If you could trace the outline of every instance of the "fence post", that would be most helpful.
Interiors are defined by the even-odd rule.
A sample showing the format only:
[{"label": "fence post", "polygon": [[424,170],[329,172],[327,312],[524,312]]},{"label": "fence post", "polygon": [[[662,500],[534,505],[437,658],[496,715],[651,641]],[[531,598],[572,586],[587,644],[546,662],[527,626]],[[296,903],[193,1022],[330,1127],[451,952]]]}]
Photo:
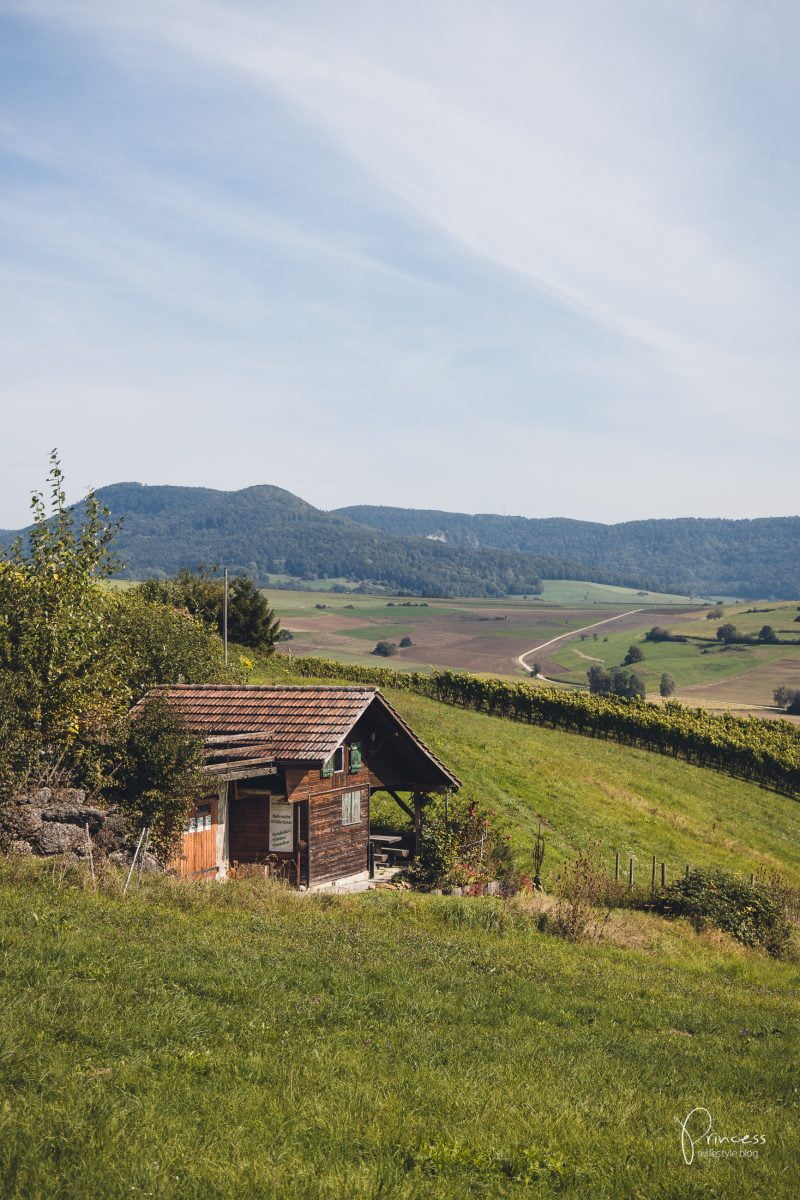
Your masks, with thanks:
[{"label": "fence post", "polygon": [[664,861],[661,864],[661,884],[662,890],[665,886],[666,882],[666,867]]},{"label": "fence post", "polygon": [[619,851],[616,851],[615,856],[615,872],[614,877],[616,883],[619,879],[619,872],[620,860]]},{"label": "fence post", "polygon": [[634,869],[634,861],[632,855],[629,859],[629,879],[628,884],[629,890],[632,890],[633,883]]},{"label": "fence post", "polygon": [[686,876],[687,880],[690,874],[690,864],[687,864],[686,867],[685,874],[685,878]]},{"label": "fence post", "polygon": [[651,882],[651,895],[655,893],[656,877],[656,857],[654,854],[652,857]]}]

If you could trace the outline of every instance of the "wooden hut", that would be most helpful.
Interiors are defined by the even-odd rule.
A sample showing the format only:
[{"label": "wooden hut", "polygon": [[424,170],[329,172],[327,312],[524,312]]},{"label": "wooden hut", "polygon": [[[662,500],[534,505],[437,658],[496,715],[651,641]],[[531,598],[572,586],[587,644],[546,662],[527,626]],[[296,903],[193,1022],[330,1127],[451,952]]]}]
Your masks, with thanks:
[{"label": "wooden hut", "polygon": [[376,688],[357,686],[288,686],[180,685],[154,689],[181,713],[190,729],[204,736],[209,792],[190,815],[180,855],[173,865],[185,876],[224,878],[230,870],[254,863],[298,886],[311,888],[366,879],[371,869],[370,800],[375,791],[387,792],[413,820],[413,834],[406,853],[418,851],[426,803],[432,794],[458,789],[460,781],[427,747]]}]

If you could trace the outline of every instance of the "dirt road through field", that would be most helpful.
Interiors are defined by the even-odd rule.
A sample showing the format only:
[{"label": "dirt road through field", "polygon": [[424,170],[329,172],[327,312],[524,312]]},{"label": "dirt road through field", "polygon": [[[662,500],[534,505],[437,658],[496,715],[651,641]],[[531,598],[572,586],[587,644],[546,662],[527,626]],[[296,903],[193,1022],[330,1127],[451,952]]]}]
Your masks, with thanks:
[{"label": "dirt road through field", "polygon": [[531,669],[525,660],[533,654],[552,646],[563,643],[581,634],[618,621],[643,611],[643,609],[636,609],[608,618],[584,627],[556,637],[541,643],[517,657],[518,664],[528,673]]}]

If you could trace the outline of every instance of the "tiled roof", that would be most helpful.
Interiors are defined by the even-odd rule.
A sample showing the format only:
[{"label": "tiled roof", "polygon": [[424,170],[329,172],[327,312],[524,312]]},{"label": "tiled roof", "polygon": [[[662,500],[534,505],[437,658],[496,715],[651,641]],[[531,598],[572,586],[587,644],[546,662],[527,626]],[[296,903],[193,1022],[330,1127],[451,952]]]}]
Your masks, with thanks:
[{"label": "tiled roof", "polygon": [[258,734],[276,759],[284,761],[325,761],[335,750],[376,695],[376,689],[357,686],[325,686],[211,685],[179,685],[155,688],[154,692],[164,696],[180,711],[190,728],[205,735]]},{"label": "tiled roof", "polygon": [[208,770],[217,773],[253,765],[273,766],[277,762],[325,762],[341,744],[366,709],[376,700],[443,777],[441,785],[460,787],[460,781],[425,745],[375,687],[355,686],[185,684],[153,688],[152,694],[163,695],[178,709],[191,729],[205,736]]}]

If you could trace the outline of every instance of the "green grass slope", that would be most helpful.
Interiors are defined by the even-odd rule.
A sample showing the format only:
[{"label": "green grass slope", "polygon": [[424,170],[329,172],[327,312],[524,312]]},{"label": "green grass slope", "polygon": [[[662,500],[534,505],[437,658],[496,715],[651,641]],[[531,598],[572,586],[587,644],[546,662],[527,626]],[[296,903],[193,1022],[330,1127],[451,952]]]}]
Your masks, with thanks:
[{"label": "green grass slope", "polygon": [[[669,1200],[701,1196],[781,1200],[796,1195],[797,969],[641,915],[642,950],[570,945],[537,932],[535,923],[501,902],[375,893],[349,898],[302,897],[253,883],[181,885],[146,878],[138,894],[97,893],[51,880],[50,869],[8,864],[0,870],[0,1003],[0,1193],[12,1200],[117,1200],[122,1196],[157,1196],[163,1200],[254,1197],[421,1200],[548,1196]],[[707,1107],[719,1136],[764,1135],[757,1157],[683,1162],[675,1119]]]},{"label": "green grass slope", "polygon": [[649,880],[651,856],[667,863],[671,879],[688,864],[743,872],[778,871],[794,886],[800,886],[800,803],[762,788],[653,753],[559,731],[530,726],[447,706],[403,691],[389,697],[410,724],[464,782],[464,795],[495,809],[522,863],[531,847],[540,816],[547,844],[546,874],[555,870],[560,861],[595,842],[609,864],[617,849],[625,860],[633,854],[637,881]]}]

